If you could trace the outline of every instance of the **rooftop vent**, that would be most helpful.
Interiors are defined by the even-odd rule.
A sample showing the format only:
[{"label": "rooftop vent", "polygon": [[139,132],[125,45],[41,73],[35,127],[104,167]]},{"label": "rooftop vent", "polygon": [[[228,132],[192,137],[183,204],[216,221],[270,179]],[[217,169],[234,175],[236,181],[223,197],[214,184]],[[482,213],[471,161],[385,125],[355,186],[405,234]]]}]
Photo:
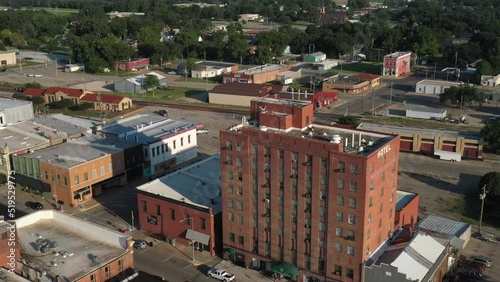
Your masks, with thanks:
[{"label": "rooftop vent", "polygon": [[268,127],[266,126],[260,126],[260,130],[263,131],[267,131],[268,129]]},{"label": "rooftop vent", "polygon": [[335,144],[339,144],[341,143],[341,139],[340,135],[336,134],[332,136],[332,142]]},{"label": "rooftop vent", "polygon": [[369,141],[368,144],[368,146],[371,146],[375,143],[373,141]]}]

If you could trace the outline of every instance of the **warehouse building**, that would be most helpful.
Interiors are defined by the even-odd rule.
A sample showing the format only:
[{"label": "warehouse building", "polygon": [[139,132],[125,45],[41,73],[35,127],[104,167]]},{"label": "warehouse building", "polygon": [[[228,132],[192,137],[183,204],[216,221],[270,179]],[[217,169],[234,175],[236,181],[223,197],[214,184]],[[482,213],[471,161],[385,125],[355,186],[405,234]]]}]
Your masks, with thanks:
[{"label": "warehouse building", "polygon": [[165,77],[155,72],[149,72],[149,73],[126,79],[115,83],[114,85],[114,89],[116,92],[125,93],[141,94],[146,92],[147,90],[144,86],[145,77],[149,75],[152,75],[157,77],[160,83],[160,86],[165,84],[167,82],[166,81]]},{"label": "warehouse building", "polygon": [[0,66],[3,67],[7,66],[14,65],[17,63],[16,54],[16,52],[14,51],[0,51]]},{"label": "warehouse building", "polygon": [[422,80],[415,85],[416,93],[434,94],[438,95],[443,94],[445,90],[453,86],[458,87],[462,84],[460,83],[448,81],[434,80]]},{"label": "warehouse building", "polygon": [[12,99],[0,99],[0,127],[7,126],[5,125],[23,121],[30,120],[34,118],[34,112],[33,105],[31,101],[18,100]]}]

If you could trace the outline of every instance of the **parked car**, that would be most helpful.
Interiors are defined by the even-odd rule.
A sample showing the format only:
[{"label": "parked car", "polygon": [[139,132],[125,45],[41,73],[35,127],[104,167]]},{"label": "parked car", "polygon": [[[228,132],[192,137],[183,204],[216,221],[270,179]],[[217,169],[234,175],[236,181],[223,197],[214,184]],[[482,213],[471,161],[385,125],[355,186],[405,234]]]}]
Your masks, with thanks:
[{"label": "parked car", "polygon": [[144,249],[148,246],[147,245],[146,241],[142,240],[134,240],[133,248],[134,247],[136,249]]},{"label": "parked car", "polygon": [[491,267],[491,264],[492,260],[490,258],[482,256],[471,256],[470,259],[470,261],[474,262],[478,262],[483,263],[488,267]]},{"label": "parked car", "polygon": [[34,77],[34,74],[29,74],[26,76],[30,77]]},{"label": "parked car", "polygon": [[166,110],[160,110],[159,109],[158,114],[165,117],[168,117],[168,111]]},{"label": "parked car", "polygon": [[207,272],[207,276],[213,278],[217,279],[221,281],[226,282],[232,281],[235,279],[235,275],[228,272],[222,269],[211,269]]},{"label": "parked car", "polygon": [[41,203],[37,202],[33,202],[29,201],[30,202],[26,202],[26,205],[27,207],[36,211],[36,210],[40,210],[43,209],[43,205]]},{"label": "parked car", "polygon": [[480,272],[484,272],[486,269],[486,264],[478,262],[468,261],[462,260],[458,262],[458,266],[462,268],[466,268],[479,270]]},{"label": "parked car", "polygon": [[22,60],[33,60],[33,58],[31,57],[26,57]]},{"label": "parked car", "polygon": [[43,77],[43,75],[39,74],[35,74],[34,77],[37,78]]},{"label": "parked car", "polygon": [[461,275],[462,276],[473,278],[478,278],[482,277],[482,275],[478,270],[468,269],[460,269],[459,272]]},{"label": "parked car", "polygon": [[174,75],[177,73],[174,71],[170,71],[166,73],[170,75]]},{"label": "parked car", "polygon": [[488,119],[488,120],[493,121],[495,121],[499,119],[499,117],[495,116],[490,116]]}]

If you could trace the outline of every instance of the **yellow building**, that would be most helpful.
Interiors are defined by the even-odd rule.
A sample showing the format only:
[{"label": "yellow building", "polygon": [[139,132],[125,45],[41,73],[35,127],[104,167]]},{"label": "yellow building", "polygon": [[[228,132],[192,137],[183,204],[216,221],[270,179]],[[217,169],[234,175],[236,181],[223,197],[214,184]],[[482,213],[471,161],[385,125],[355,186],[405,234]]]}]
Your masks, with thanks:
[{"label": "yellow building", "polygon": [[0,51],[0,66],[7,66],[14,65],[17,63],[16,60],[16,55],[15,51]]}]

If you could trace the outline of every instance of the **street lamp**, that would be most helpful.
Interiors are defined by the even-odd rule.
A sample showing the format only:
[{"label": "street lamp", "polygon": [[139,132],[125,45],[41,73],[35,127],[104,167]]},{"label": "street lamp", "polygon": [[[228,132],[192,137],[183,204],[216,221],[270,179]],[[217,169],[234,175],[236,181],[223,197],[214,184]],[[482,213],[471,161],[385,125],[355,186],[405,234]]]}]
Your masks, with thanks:
[{"label": "street lamp", "polygon": [[192,245],[193,245],[192,254],[192,261],[195,262],[195,248],[194,231],[194,222],[193,218],[189,217],[188,218],[184,218],[184,219],[180,221],[181,223],[185,221],[190,221],[191,223],[191,229],[193,233],[193,239],[191,239]]},{"label": "street lamp", "polygon": [[482,201],[481,206],[480,216],[479,220],[478,231],[479,236],[483,235],[481,234],[482,220],[484,207],[484,203],[487,193],[486,189],[486,185],[485,184],[482,188],[482,192],[479,195],[479,199]]}]

